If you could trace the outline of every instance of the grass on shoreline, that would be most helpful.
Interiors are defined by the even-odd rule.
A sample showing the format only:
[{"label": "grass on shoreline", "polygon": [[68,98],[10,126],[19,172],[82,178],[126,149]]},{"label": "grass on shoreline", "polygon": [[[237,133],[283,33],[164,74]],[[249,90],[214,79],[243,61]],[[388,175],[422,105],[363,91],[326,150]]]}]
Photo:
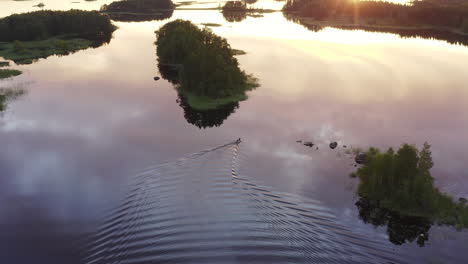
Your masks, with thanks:
[{"label": "grass on shoreline", "polygon": [[247,95],[243,94],[235,95],[227,97],[219,98],[213,98],[205,96],[198,96],[184,90],[179,87],[178,88],[179,93],[183,95],[186,99],[188,104],[193,108],[197,110],[205,110],[214,109],[220,106],[241,101],[247,100]]},{"label": "grass on shoreline", "polygon": [[22,71],[10,69],[0,69],[0,79],[4,79],[20,75],[22,74]]},{"label": "grass on shoreline", "polygon": [[[214,98],[206,96],[199,96],[184,90],[180,85],[176,89],[180,94],[186,98],[188,105],[193,108],[197,110],[207,110],[214,109],[220,106],[232,103],[235,103],[249,99],[245,92],[229,96],[217,98]],[[251,90],[259,86],[258,79],[250,75],[247,76],[248,79],[246,84],[247,86],[247,90]]]},{"label": "grass on shoreline", "polygon": [[14,61],[17,64],[30,64],[39,59],[48,57],[54,55],[67,55],[76,51],[86,49],[92,46],[93,42],[89,40],[76,38],[74,39],[51,38],[51,39],[36,41],[12,42],[0,42],[0,56],[5,59]]}]

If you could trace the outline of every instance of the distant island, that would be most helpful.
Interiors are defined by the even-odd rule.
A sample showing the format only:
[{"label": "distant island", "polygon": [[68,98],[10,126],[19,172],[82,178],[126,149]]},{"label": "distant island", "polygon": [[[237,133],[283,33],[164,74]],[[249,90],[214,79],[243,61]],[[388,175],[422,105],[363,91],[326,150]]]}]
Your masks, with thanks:
[{"label": "distant island", "polygon": [[239,22],[247,18],[247,12],[248,11],[246,3],[241,1],[229,1],[225,3],[225,4],[222,8],[222,13],[227,22]]},{"label": "distant island", "polygon": [[109,42],[116,28],[111,22],[109,17],[96,11],[92,11],[71,10],[69,11],[39,11],[13,15],[0,19],[0,55],[5,59],[14,61],[18,64],[29,64],[40,58],[44,58],[53,55],[66,55],[73,52],[91,47],[96,47]]},{"label": "distant island", "polygon": [[18,70],[10,69],[0,69],[0,79],[4,79],[20,75],[22,74],[22,72]]},{"label": "distant island", "polygon": [[218,36],[206,28],[200,29],[189,21],[177,20],[166,24],[157,31],[157,54],[159,58],[160,69],[164,69],[163,77],[167,76],[176,86],[180,94],[186,98],[189,105],[195,109],[208,109],[247,99],[246,92],[258,87],[257,80],[240,69],[238,61],[234,56],[237,52],[231,48],[226,39]]},{"label": "distant island", "polygon": [[226,21],[231,22],[239,22],[247,18],[247,16],[257,17],[262,16],[258,13],[264,13],[273,12],[276,10],[254,8],[247,5],[251,4],[255,4],[256,0],[252,0],[242,1],[237,0],[235,1],[228,1],[222,6],[221,11]]},{"label": "distant island", "polygon": [[335,0],[288,0],[283,8],[283,12],[287,18],[314,30],[319,30],[323,27],[329,26],[338,28],[349,29],[357,29],[393,33],[399,34],[404,37],[411,36],[417,36],[441,39],[453,43],[458,43],[468,44],[468,3],[461,1],[425,0],[415,1],[410,4],[401,4],[379,1],[357,1]]},{"label": "distant island", "polygon": [[114,20],[119,21],[139,21],[160,20],[170,18],[175,8],[175,4],[170,0],[123,0],[121,1],[115,1],[108,5],[103,5],[101,8],[101,12],[106,13]]}]

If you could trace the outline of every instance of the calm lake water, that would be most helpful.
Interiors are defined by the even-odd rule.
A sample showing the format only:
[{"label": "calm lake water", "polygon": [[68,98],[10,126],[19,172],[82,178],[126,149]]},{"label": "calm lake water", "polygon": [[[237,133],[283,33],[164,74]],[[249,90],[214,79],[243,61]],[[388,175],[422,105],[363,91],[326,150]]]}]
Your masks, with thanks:
[{"label": "calm lake water", "polygon": [[[466,263],[468,259],[468,232],[442,226],[433,226],[429,233],[429,240],[423,248],[414,242],[396,246],[390,242],[385,228],[363,223],[355,206],[357,181],[348,177],[354,168],[343,147],[397,147],[403,143],[421,145],[426,141],[431,144],[435,166],[432,171],[437,187],[455,197],[468,197],[468,103],[468,75],[466,71],[468,47],[431,39],[403,38],[393,34],[351,31],[329,28],[314,32],[285,19],[281,12],[266,13],[263,17],[250,17],[240,22],[228,23],[218,11],[176,10],[169,20],[142,22],[116,22],[119,28],[108,45],[61,57],[53,56],[28,65],[14,66],[24,71],[24,75],[0,82],[1,88],[18,87],[26,89],[25,95],[9,103],[0,117],[0,263],[83,263],[76,248],[85,234],[94,233],[109,205],[121,198],[129,178],[149,166],[177,160],[187,155],[228,143],[240,138],[241,169],[247,180],[282,196],[281,201],[298,200],[311,211],[325,211],[334,224],[346,231],[344,237],[355,237],[356,251],[389,259],[380,263]],[[154,81],[152,77],[159,76],[154,31],[169,21],[180,18],[190,20],[194,23],[217,23],[222,25],[211,30],[227,39],[233,48],[244,50],[247,54],[238,57],[241,68],[259,79],[260,87],[249,93],[249,99],[240,103],[223,121],[216,119],[213,127],[199,128],[194,123],[193,113],[184,113],[172,84],[165,80]],[[36,9],[37,1],[20,1],[0,0],[0,16]],[[317,240],[313,253],[322,252],[319,245],[328,246],[328,259],[341,263],[332,252],[338,247],[340,238],[326,236],[309,226]],[[97,9],[109,0],[91,2],[43,1],[49,9]],[[256,5],[280,9],[281,2],[264,2]],[[250,261],[289,263],[298,259],[279,259]],[[319,149],[302,146],[297,140],[313,141]],[[201,158],[199,162],[216,163],[216,155]],[[200,199],[199,208],[217,208]],[[340,146],[332,151],[327,144],[336,140]],[[373,247],[364,246],[372,239]],[[233,258],[225,263],[239,263]]]}]

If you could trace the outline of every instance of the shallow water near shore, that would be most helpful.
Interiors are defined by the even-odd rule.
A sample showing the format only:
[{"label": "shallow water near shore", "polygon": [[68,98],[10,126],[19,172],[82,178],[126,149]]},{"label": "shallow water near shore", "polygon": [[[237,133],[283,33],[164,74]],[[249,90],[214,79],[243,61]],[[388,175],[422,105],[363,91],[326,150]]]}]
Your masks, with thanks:
[{"label": "shallow water near shore", "polygon": [[[129,180],[149,166],[165,163],[157,177],[164,187],[146,189],[145,196],[168,194],[159,208],[164,212],[155,221],[173,217],[180,219],[154,234],[161,238],[159,251],[143,251],[150,260],[155,254],[161,257],[152,261],[190,261],[196,244],[211,252],[212,263],[269,262],[352,263],[464,263],[468,258],[468,232],[445,226],[431,226],[428,244],[421,248],[415,243],[391,244],[385,229],[362,223],[355,205],[357,180],[348,176],[355,168],[346,150],[352,147],[396,147],[405,142],[420,146],[426,141],[432,144],[435,184],[453,197],[468,197],[468,144],[465,139],[468,131],[468,95],[466,67],[468,47],[431,39],[402,38],[395,34],[328,28],[314,32],[285,18],[281,12],[267,13],[235,23],[228,23],[219,11],[176,10],[169,20],[142,22],[115,22],[119,28],[109,44],[60,57],[52,56],[29,65],[13,66],[23,71],[23,75],[0,82],[0,88],[22,88],[26,93],[8,103],[0,119],[0,262],[26,263],[85,263],[77,246],[102,226],[102,217],[128,193]],[[214,33],[226,38],[233,48],[245,51],[245,55],[237,56],[241,68],[259,79],[260,87],[248,93],[249,98],[221,113],[203,115],[183,106],[172,84],[163,79],[155,81],[154,77],[159,76],[154,31],[166,23],[177,18],[191,20],[194,24],[211,23],[222,25],[211,28]],[[124,261],[134,250],[134,237],[116,232],[117,247],[108,251],[108,259]],[[0,0],[0,16],[35,10],[36,1],[10,1]],[[97,9],[108,0],[76,3],[59,1],[42,1],[51,9]],[[208,153],[182,169],[172,163],[189,154],[226,144],[240,137],[242,142]],[[127,219],[129,224],[146,223],[140,228],[151,227],[145,220],[151,198],[131,208],[142,218]],[[242,181],[232,186],[231,157],[234,149],[240,158],[236,162],[236,176]],[[194,224],[204,223],[205,234],[193,237]],[[316,144],[313,149],[299,144],[298,139]],[[246,260],[242,249],[260,257]],[[277,249],[281,258],[264,257]],[[193,222],[184,222],[184,212],[193,216]],[[328,146],[333,140],[339,143],[334,151]],[[162,235],[178,231],[182,232],[171,238]],[[146,247],[153,241],[147,239],[139,241]],[[255,235],[243,234],[247,230],[256,230]],[[275,238],[273,230],[284,231]],[[201,129],[196,124],[210,124]],[[176,211],[163,211],[171,207]],[[217,211],[223,205],[225,210]]]}]

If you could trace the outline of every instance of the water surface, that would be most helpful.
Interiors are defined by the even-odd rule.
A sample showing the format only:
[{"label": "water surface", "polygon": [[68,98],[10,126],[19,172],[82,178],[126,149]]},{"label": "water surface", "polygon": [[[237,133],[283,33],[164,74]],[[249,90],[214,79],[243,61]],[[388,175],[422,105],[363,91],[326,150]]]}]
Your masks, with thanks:
[{"label": "water surface", "polygon": [[[331,212],[335,223],[356,235],[381,241],[376,254],[380,256],[389,251],[409,263],[464,263],[468,258],[466,231],[459,232],[449,227],[431,227],[429,243],[422,248],[411,242],[400,246],[390,243],[384,229],[364,224],[358,217],[355,192],[357,181],[347,177],[354,169],[342,146],[365,147],[369,146],[396,147],[405,142],[421,145],[426,141],[432,145],[435,166],[432,171],[438,187],[455,197],[468,197],[468,143],[464,139],[468,131],[468,94],[465,62],[468,58],[468,48],[436,40],[415,38],[403,39],[393,34],[351,31],[329,28],[314,32],[285,19],[280,12],[266,14],[262,17],[248,17],[241,22],[228,23],[218,11],[176,10],[170,20],[126,23],[120,21],[110,44],[62,57],[53,56],[30,65],[14,67],[26,72],[21,76],[0,82],[0,87],[23,86],[27,94],[11,102],[0,118],[0,260],[12,263],[27,263],[40,259],[42,263],[83,263],[74,247],[83,233],[94,232],[101,222],[102,212],[122,197],[128,178],[147,166],[176,160],[183,156],[242,138],[241,151],[245,156],[239,165],[249,180],[278,192],[320,202],[320,208]],[[223,26],[211,28],[215,33],[227,38],[232,47],[248,52],[238,57],[241,68],[259,78],[261,86],[255,90],[218,126],[201,129],[186,120],[173,85],[165,80],[154,81],[153,77],[158,75],[154,31],[167,22],[176,18],[189,19],[195,23],[219,23]],[[1,0],[0,17],[15,12],[33,10],[34,1],[19,2]],[[60,1],[44,1],[47,7],[57,9],[79,8],[94,9],[109,1],[83,2],[76,4]],[[298,144],[296,140],[310,140],[317,144],[319,150]],[[331,141],[338,141],[339,147],[333,151],[327,147]],[[338,246],[332,240],[326,239],[326,245]]]}]

